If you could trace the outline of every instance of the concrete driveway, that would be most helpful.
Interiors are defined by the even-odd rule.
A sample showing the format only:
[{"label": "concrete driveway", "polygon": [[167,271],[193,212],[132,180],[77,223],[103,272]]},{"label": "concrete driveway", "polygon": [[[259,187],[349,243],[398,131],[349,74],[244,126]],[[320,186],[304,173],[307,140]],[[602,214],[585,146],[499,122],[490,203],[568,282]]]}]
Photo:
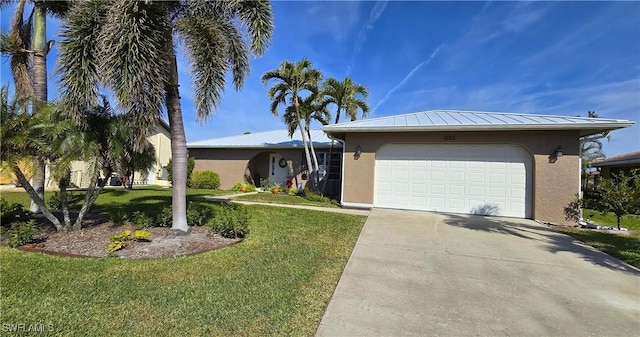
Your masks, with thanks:
[{"label": "concrete driveway", "polygon": [[317,331],[318,336],[640,336],[640,272],[627,264],[580,243],[567,236],[550,231],[534,221],[526,220],[379,209],[373,209],[370,214]]}]

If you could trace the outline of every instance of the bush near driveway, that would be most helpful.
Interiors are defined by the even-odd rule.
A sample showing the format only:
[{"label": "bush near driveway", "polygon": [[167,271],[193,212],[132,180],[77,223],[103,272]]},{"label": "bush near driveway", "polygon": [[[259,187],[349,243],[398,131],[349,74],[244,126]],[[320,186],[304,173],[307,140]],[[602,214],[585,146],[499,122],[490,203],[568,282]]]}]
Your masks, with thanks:
[{"label": "bush near driveway", "polygon": [[249,206],[251,235],[241,243],[217,251],[185,257],[148,260],[64,258],[24,252],[0,246],[0,287],[3,291],[0,301],[3,323],[43,324],[54,335],[77,336],[102,336],[115,334],[125,336],[229,336],[236,335],[259,336],[313,335],[361,230],[365,217],[314,211],[263,206]]}]

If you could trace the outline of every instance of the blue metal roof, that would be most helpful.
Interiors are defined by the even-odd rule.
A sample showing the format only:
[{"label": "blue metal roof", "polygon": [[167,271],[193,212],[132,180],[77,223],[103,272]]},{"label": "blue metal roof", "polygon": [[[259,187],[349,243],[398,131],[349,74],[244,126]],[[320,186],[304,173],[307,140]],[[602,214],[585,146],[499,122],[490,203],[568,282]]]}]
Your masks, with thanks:
[{"label": "blue metal roof", "polygon": [[473,131],[508,130],[581,130],[581,136],[632,126],[634,122],[626,120],[548,115],[469,111],[433,110],[428,111],[360,120],[324,126],[322,130],[328,133],[361,132],[387,132],[410,131]]},{"label": "blue metal roof", "polygon": [[[289,136],[287,130],[284,129],[280,130],[276,130],[252,133],[233,136],[209,139],[191,142],[187,143],[187,148],[299,148],[303,149],[303,144],[300,132],[294,133],[293,138]],[[314,147],[319,148],[331,147],[331,140],[322,130],[311,130],[310,132]],[[340,148],[341,144],[334,141],[334,146]]]}]

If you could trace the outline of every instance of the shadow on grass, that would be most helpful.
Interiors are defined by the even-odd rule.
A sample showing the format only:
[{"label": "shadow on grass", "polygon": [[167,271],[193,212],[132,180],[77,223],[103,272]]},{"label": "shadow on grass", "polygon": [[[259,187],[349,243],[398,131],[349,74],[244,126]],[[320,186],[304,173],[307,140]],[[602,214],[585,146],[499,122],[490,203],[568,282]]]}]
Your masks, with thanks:
[{"label": "shadow on grass", "polygon": [[[640,276],[640,271],[630,266],[626,263],[614,257],[590,247],[584,245],[570,236],[535,223],[516,219],[510,220],[484,216],[447,214],[445,223],[452,226],[459,227],[471,230],[492,233],[515,236],[523,239],[534,240],[544,243],[543,249],[553,253],[566,252],[574,253],[584,260],[597,265],[613,270],[628,272]],[[618,244],[629,239],[629,243],[622,245],[637,249],[637,242],[631,243],[633,238],[620,237],[612,241]],[[612,234],[601,234],[604,235],[614,235]]]}]

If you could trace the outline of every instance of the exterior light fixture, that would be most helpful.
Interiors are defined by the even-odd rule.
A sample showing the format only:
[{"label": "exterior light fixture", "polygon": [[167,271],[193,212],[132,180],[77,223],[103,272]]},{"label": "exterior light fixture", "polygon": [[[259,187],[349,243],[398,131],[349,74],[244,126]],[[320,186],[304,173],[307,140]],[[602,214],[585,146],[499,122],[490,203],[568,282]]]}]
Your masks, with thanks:
[{"label": "exterior light fixture", "polygon": [[555,157],[558,158],[563,156],[563,151],[559,145],[555,151]]},{"label": "exterior light fixture", "polygon": [[355,156],[358,157],[361,155],[362,151],[361,147],[362,146],[358,145],[355,152]]}]

